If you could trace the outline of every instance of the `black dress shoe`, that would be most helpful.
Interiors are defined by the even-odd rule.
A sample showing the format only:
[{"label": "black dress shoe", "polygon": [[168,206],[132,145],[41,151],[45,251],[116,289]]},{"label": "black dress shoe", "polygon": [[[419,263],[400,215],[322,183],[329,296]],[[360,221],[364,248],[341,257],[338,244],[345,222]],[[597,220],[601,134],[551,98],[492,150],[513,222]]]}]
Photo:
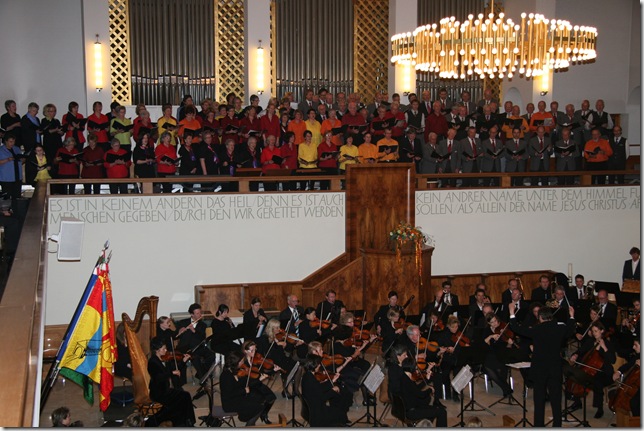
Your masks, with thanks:
[{"label": "black dress shoe", "polygon": [[268,415],[263,415],[259,418],[266,424],[271,424],[273,423],[269,420]]},{"label": "black dress shoe", "polygon": [[573,412],[580,409],[582,406],[582,404],[580,400],[576,400],[573,404],[568,407],[568,411],[571,412]]},{"label": "black dress shoe", "polygon": [[594,417],[596,419],[602,418],[604,413],[603,408],[599,408],[595,414]]}]

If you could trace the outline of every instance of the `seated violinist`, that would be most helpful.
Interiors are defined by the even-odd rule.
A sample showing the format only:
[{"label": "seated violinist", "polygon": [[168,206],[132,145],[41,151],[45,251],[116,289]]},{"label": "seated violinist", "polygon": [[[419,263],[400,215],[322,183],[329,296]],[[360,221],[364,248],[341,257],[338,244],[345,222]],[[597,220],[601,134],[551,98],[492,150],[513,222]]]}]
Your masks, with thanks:
[{"label": "seated violinist", "polygon": [[[265,373],[263,369],[254,368],[254,364],[257,353],[257,347],[254,341],[246,341],[242,346],[242,353],[244,356],[241,367],[246,369],[249,374],[246,377],[246,384],[250,389],[250,394],[257,394],[262,401],[264,408],[259,417],[264,423],[269,424],[273,423],[268,419],[268,414],[276,399],[275,393],[263,383],[270,376]],[[225,389],[222,387],[222,395]]]},{"label": "seated violinist", "polygon": [[162,316],[157,319],[157,337],[162,340],[168,352],[163,359],[166,360],[166,366],[169,366],[171,370],[179,369],[180,373],[180,376],[173,375],[173,387],[178,388],[187,383],[186,370],[186,365],[183,359],[184,355],[174,349],[174,342],[177,331],[171,318],[166,316]]},{"label": "seated violinist", "polygon": [[[591,337],[585,339],[579,350],[572,355],[568,363],[564,363],[563,368],[564,375],[575,383],[587,388],[591,388],[593,392],[593,405],[597,410],[594,416],[597,419],[603,417],[604,388],[612,383],[613,365],[616,359],[614,346],[608,339],[604,338],[605,328],[599,320],[592,324],[590,329]],[[575,396],[575,401],[569,409],[574,410],[581,407],[581,400]]]},{"label": "seated violinist", "polygon": [[387,321],[387,313],[390,309],[394,309],[399,311],[401,320],[405,318],[405,314],[404,311],[400,305],[398,305],[398,295],[396,291],[390,291],[388,294],[388,303],[381,306],[374,316],[374,324],[376,327],[378,335],[380,332],[380,328],[382,324]]},{"label": "seated violinist", "polygon": [[[388,355],[388,375],[389,391],[392,396],[399,396],[403,399],[406,409],[405,413],[407,418],[415,420],[424,419],[435,420],[435,427],[447,427],[447,413],[445,408],[441,405],[430,406],[431,394],[430,390],[423,390],[417,382],[420,375],[412,358],[408,358],[408,351],[406,346],[402,344],[395,344],[390,351]],[[425,375],[420,377],[420,381],[428,377],[429,371]]]},{"label": "seated violinist", "polygon": [[421,312],[427,318],[432,311],[436,311],[439,315],[444,324],[446,323],[449,316],[454,313],[459,304],[457,295],[451,294],[451,284],[449,281],[445,281],[440,289],[437,289],[435,293],[435,300],[426,305]]},{"label": "seated violinist", "polygon": [[[299,328],[299,338],[302,340],[297,347],[297,354],[299,358],[305,358],[307,354],[307,344],[320,339],[322,335],[322,331],[320,319],[318,319],[314,308],[309,307],[304,310],[305,317]],[[328,324],[325,329],[329,329]]]},{"label": "seated violinist", "polygon": [[[327,371],[331,374],[340,374],[343,370],[353,358],[350,357],[346,358],[338,354],[332,356],[324,354],[323,348],[321,343],[317,341],[313,341],[308,346],[308,355],[315,355],[322,358],[322,369]],[[349,409],[353,403],[353,393],[344,384],[344,380],[341,379],[336,382],[336,386],[340,387],[339,397],[331,400],[331,405],[335,405],[342,409]]]},{"label": "seated violinist", "polygon": [[346,426],[349,422],[347,415],[349,407],[346,403],[338,405],[338,401],[341,397],[341,388],[336,384],[341,374],[330,374],[321,364],[322,360],[320,356],[309,354],[303,364],[304,372],[302,379],[302,396],[309,408],[309,422],[312,427],[341,427]]},{"label": "seated violinist", "polygon": [[239,345],[232,340],[239,338],[238,331],[235,330],[235,326],[228,316],[229,308],[226,304],[220,304],[214,318],[211,323],[212,332],[211,347],[214,352],[226,355],[228,352],[239,349]]},{"label": "seated violinist", "polygon": [[445,330],[445,325],[440,318],[439,314],[436,310],[432,310],[427,319],[421,327],[421,332],[428,334],[427,338],[432,341],[436,341],[441,331]]},{"label": "seated violinist", "polygon": [[[432,371],[431,378],[432,388],[440,388],[443,382],[441,373],[436,366],[439,362],[446,349],[445,347],[439,347],[437,342],[428,343],[426,338],[421,337],[419,326],[411,325],[406,328],[405,334],[401,339],[401,344],[407,347],[408,355],[418,366],[419,370],[426,371]],[[440,404],[438,398],[435,398],[435,406]],[[428,378],[426,384],[431,381]]]},{"label": "seated violinist", "polygon": [[[288,342],[283,338],[281,342],[276,338],[280,330],[284,336],[282,329],[281,331],[279,321],[275,319],[270,319],[266,325],[266,328],[262,336],[256,339],[257,347],[257,352],[273,362],[275,366],[273,371],[283,371],[280,375],[283,385],[285,385],[287,375],[291,370],[295,364],[295,360],[286,354],[285,348]],[[283,389],[282,396],[287,397],[286,391]]]},{"label": "seated violinist", "polygon": [[321,321],[330,320],[331,324],[330,330],[334,330],[336,328],[339,321],[340,313],[341,308],[345,306],[342,301],[336,299],[336,292],[333,290],[328,290],[325,295],[325,300],[321,302],[317,305],[316,314]]},{"label": "seated violinist", "polygon": [[438,343],[440,347],[445,348],[441,362],[442,379],[442,383],[445,388],[445,399],[451,399],[455,402],[460,400],[458,393],[452,390],[451,383],[451,374],[456,375],[464,364],[471,363],[471,355],[470,340],[459,329],[460,320],[455,316],[450,316],[446,326],[446,330],[441,333],[438,339]]},{"label": "seated violinist", "polygon": [[393,346],[395,342],[399,341],[404,331],[403,325],[399,324],[400,318],[400,312],[394,309],[390,309],[387,313],[387,322],[382,322],[381,327],[380,335],[382,339],[381,347],[384,354]]},{"label": "seated violinist", "polygon": [[487,326],[480,335],[484,346],[485,358],[483,363],[487,376],[502,389],[504,398],[512,394],[513,391],[508,383],[508,369],[506,364],[519,362],[528,359],[527,355],[522,354],[515,344],[513,339],[514,333],[512,333],[506,323],[500,322],[494,313],[490,313],[486,315]]},{"label": "seated violinist", "polygon": [[255,391],[251,391],[249,376],[249,370],[245,363],[246,356],[238,351],[232,351],[226,356],[225,365],[220,377],[221,401],[222,409],[226,412],[236,412],[240,420],[245,422],[245,426],[253,426],[261,415],[263,415],[266,408],[266,404],[264,399],[260,394]]},{"label": "seated violinist", "polygon": [[[154,401],[162,404],[163,408],[156,416],[158,423],[169,419],[175,427],[182,426],[192,427],[195,423],[195,417],[191,397],[189,393],[179,388],[171,388],[172,375],[179,376],[180,372],[177,370],[171,371],[165,367],[161,358],[168,352],[163,341],[160,338],[156,337],[151,340],[151,355],[148,361],[147,370],[150,376],[149,387],[150,398]],[[186,355],[185,360],[189,359]]]},{"label": "seated violinist", "polygon": [[490,302],[486,300],[485,291],[481,289],[477,289],[475,293],[476,303],[469,305],[469,315],[471,318],[471,323],[472,327],[478,327],[483,328],[486,324],[485,319],[485,315],[484,306]]},{"label": "seated violinist", "polygon": [[[358,382],[361,376],[369,370],[370,366],[369,362],[359,356],[367,346],[377,338],[376,335],[368,335],[367,331],[361,332],[358,328],[354,328],[354,315],[348,311],[340,319],[338,327],[332,332],[335,340],[332,346],[332,355],[339,354],[346,358],[351,357],[352,359],[345,368],[341,372],[345,386],[353,393],[357,391],[360,386]],[[368,397],[367,391],[363,388],[364,406]],[[363,340],[364,335],[367,339]]]},{"label": "seated violinist", "polygon": [[583,342],[586,338],[592,338],[592,334],[591,329],[593,323],[599,320],[599,306],[593,304],[589,311],[589,318],[583,319],[589,323],[585,326],[577,326],[575,335],[576,339]]}]

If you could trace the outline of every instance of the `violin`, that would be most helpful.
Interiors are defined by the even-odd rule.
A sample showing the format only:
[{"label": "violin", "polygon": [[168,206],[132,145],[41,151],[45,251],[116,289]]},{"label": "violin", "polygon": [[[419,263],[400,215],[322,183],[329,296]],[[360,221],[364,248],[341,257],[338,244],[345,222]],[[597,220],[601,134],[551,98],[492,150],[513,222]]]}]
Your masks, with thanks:
[{"label": "violin", "polygon": [[253,358],[253,364],[254,368],[256,366],[259,370],[263,369],[268,370],[273,370],[275,366],[274,361],[265,357],[259,353],[255,353],[254,357]]},{"label": "violin", "polygon": [[499,340],[505,343],[507,343],[510,339],[514,339],[515,334],[509,329],[509,325],[507,323],[503,322],[499,322],[499,326],[493,331],[495,335],[496,334],[500,335]]},{"label": "violin", "polygon": [[328,320],[324,320],[320,321],[320,320],[321,319],[317,318],[309,322],[310,326],[315,329],[319,328],[326,329],[330,328],[331,324],[332,323]]},{"label": "violin", "polygon": [[438,332],[443,331],[445,328],[445,326],[442,320],[440,319],[438,319],[434,324],[432,330]]},{"label": "violin", "polygon": [[452,334],[451,339],[451,341],[456,344],[455,345],[454,347],[459,346],[464,347],[468,347],[470,344],[470,339],[461,332],[463,331],[457,331],[456,333]]},{"label": "violin", "polygon": [[172,352],[168,352],[164,355],[160,357],[163,362],[176,361],[183,361],[184,354],[179,352],[175,352],[174,355]]},{"label": "violin", "polygon": [[260,376],[260,372],[259,368],[255,366],[251,367],[247,364],[245,363],[240,366],[238,371],[237,373],[237,377],[241,378],[245,378],[258,379]]},{"label": "violin", "polygon": [[405,330],[412,324],[409,322],[405,322],[405,320],[403,319],[399,319],[399,321],[393,323],[394,329],[398,330],[401,329]]},{"label": "violin", "polygon": [[345,362],[345,358],[341,355],[340,354],[336,354],[332,356],[324,354],[322,361],[322,366],[327,367],[334,365],[338,366],[341,365]]},{"label": "violin", "polygon": [[336,374],[334,373],[329,373],[322,371],[318,372],[315,372],[314,375],[317,381],[321,383],[327,381],[327,380],[331,381],[335,378]]},{"label": "violin", "polygon": [[294,344],[302,340],[298,338],[295,334],[290,334],[292,333],[287,334],[285,330],[281,329],[275,333],[275,339],[280,342],[286,341],[287,343]]}]

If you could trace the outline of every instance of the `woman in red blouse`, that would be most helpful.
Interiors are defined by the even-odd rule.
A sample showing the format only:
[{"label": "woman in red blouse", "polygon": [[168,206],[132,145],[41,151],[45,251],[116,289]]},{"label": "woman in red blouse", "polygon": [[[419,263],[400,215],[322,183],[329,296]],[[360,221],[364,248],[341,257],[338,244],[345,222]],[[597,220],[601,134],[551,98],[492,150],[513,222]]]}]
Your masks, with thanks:
[{"label": "woman in red blouse", "polygon": [[[111,149],[105,153],[104,160],[105,160],[104,165],[107,174],[107,178],[129,178],[129,168],[131,164],[130,157],[127,151],[120,148],[120,141],[114,137],[111,142]],[[127,194],[128,184],[126,183],[120,183],[118,184],[109,184],[110,192],[112,194]]]},{"label": "woman in red blouse", "polygon": [[[72,157],[79,153],[76,147],[76,140],[71,136],[66,138],[63,144],[63,147],[58,149],[54,162],[58,167],[58,177],[62,179],[77,179],[79,176],[79,165],[80,161],[76,158]],[[71,195],[75,194],[75,184],[66,184],[61,187],[61,194]]]},{"label": "woman in red blouse", "polygon": [[[257,132],[261,132],[261,121],[257,117],[257,111],[254,109],[247,109],[245,118],[240,121],[240,143],[246,143],[251,135],[248,133],[253,131]],[[260,148],[262,145],[260,141],[261,139],[261,134],[253,133],[254,136],[257,137]]]},{"label": "woman in red blouse", "polygon": [[[161,136],[158,144],[155,149],[155,155],[157,162],[157,176],[161,178],[175,175],[176,169],[175,161],[177,160],[177,156],[176,147],[171,145],[172,135],[168,132],[164,132]],[[168,182],[169,183],[162,183],[162,193],[171,193],[172,189],[172,183]]]},{"label": "woman in red blouse", "polygon": [[226,109],[227,109],[227,115],[220,120],[220,124],[221,130],[220,132],[221,140],[225,142],[229,139],[234,139],[234,143],[239,143],[238,129],[233,129],[229,131],[225,131],[228,126],[232,126],[237,128],[241,127],[239,121],[235,115],[235,110],[232,105],[228,105]]},{"label": "woman in red blouse", "polygon": [[280,119],[276,113],[276,104],[269,104],[267,108],[267,113],[261,119],[261,129],[264,135],[264,139],[266,139],[266,136],[272,135],[276,137],[280,135]]},{"label": "woman in red blouse", "polygon": [[76,148],[79,152],[82,151],[83,145],[85,142],[85,138],[83,134],[86,125],[77,120],[81,120],[84,118],[82,114],[78,113],[78,102],[73,101],[68,104],[68,113],[63,116],[63,121],[62,123],[63,129],[67,130],[65,138],[73,137],[76,142]]},{"label": "woman in red blouse", "polygon": [[[276,169],[280,169],[280,165],[272,158],[277,157],[281,158],[281,152],[280,148],[276,147],[276,137],[270,134],[266,139],[266,145],[261,154],[262,175],[266,175],[267,171]],[[265,192],[266,191],[276,191],[278,187],[278,182],[263,182]]]},{"label": "woman in red blouse", "polygon": [[108,135],[109,123],[108,117],[102,113],[102,104],[99,100],[93,103],[93,113],[88,117],[87,132],[96,134],[97,140],[97,145],[105,152],[110,149],[110,144]]},{"label": "woman in red blouse", "polygon": [[[337,175],[337,165],[338,154],[336,154],[338,150],[337,146],[332,141],[333,136],[331,131],[326,131],[323,142],[318,145],[318,167],[327,175]],[[320,190],[330,190],[330,180],[324,180],[320,182]]]},{"label": "woman in red blouse", "polygon": [[[295,134],[292,132],[287,132],[285,136],[285,143],[280,148],[282,160],[282,168],[294,170],[298,168],[298,149],[295,143]],[[300,182],[292,181],[282,183],[282,187],[283,191],[296,190]]]},{"label": "woman in red blouse", "polygon": [[138,117],[134,120],[139,120],[134,123],[133,132],[133,136],[136,143],[141,139],[142,135],[147,133],[150,134],[150,140],[149,145],[153,146],[157,136],[157,126],[152,123],[149,112],[145,109],[141,109]]},{"label": "woman in red blouse", "polygon": [[[88,144],[83,153],[83,157],[81,178],[88,179],[105,178],[104,165],[104,152],[102,148],[98,146],[98,136],[94,133],[90,133],[88,136]],[[84,193],[88,195],[92,193],[92,189],[94,194],[100,194],[101,183],[84,183]]]},{"label": "woman in red blouse", "polygon": [[216,111],[211,108],[204,114],[204,118],[202,121],[202,126],[204,134],[210,131],[211,137],[210,145],[212,145],[216,148],[220,144],[219,137],[217,130],[220,126],[220,122],[216,118]]}]

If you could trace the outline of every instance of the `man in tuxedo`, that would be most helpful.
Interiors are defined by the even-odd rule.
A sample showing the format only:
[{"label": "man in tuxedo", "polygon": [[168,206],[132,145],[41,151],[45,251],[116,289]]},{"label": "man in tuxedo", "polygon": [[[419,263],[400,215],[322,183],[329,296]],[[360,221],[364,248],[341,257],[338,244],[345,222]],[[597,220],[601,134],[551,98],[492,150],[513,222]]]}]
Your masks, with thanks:
[{"label": "man in tuxedo", "polygon": [[[542,126],[537,126],[536,136],[532,137],[528,145],[528,151],[530,159],[529,162],[531,172],[548,172],[549,170],[550,156],[553,151],[551,141],[546,135],[545,137],[546,129]],[[538,185],[548,186],[548,176],[530,179],[533,186],[535,181],[538,181]]]},{"label": "man in tuxedo", "polygon": [[623,270],[622,279],[625,280],[629,280],[633,279],[636,280],[640,280],[640,249],[636,247],[632,247],[629,253],[632,258],[625,261]]},{"label": "man in tuxedo", "polygon": [[608,302],[608,292],[604,289],[600,289],[597,294],[597,297],[599,309],[600,320],[603,324],[607,331],[611,327],[616,327],[616,322],[618,310],[616,305]]},{"label": "man in tuxedo", "polygon": [[486,303],[485,300],[486,296],[484,290],[476,288],[475,295],[476,302],[469,305],[469,313],[471,320],[470,324],[474,327],[481,327],[481,323],[485,322],[485,316],[483,310]]},{"label": "man in tuxedo", "polygon": [[287,297],[287,307],[281,311],[278,318],[282,329],[286,329],[288,325],[288,332],[299,335],[299,326],[305,317],[304,310],[299,304],[299,298],[295,295],[292,294]]},{"label": "man in tuxedo", "polygon": [[578,304],[582,301],[587,300],[594,300],[594,298],[588,298],[586,295],[587,291],[584,282],[585,280],[583,275],[577,274],[574,280],[574,286],[571,287],[566,294],[567,294],[568,299],[573,306],[578,308]]},{"label": "man in tuxedo", "polygon": [[[627,148],[626,138],[622,137],[622,130],[620,126],[615,126],[613,129],[613,136],[609,141],[613,154],[609,157],[608,164],[608,170],[626,170]],[[617,178],[617,184],[625,184],[625,175],[608,175],[608,184],[614,184]]]},{"label": "man in tuxedo", "polygon": [[[481,145],[480,141],[476,136],[477,131],[475,127],[469,127],[467,130],[467,137],[459,142],[457,149],[458,153],[457,159],[456,172],[463,173],[479,172],[477,160],[479,156],[479,149]],[[478,186],[478,179],[474,178],[464,178],[462,182],[463,187]]]},{"label": "man in tuxedo", "polygon": [[[555,145],[554,151],[556,163],[556,169],[558,172],[573,171],[577,169],[576,160],[579,153],[578,148],[571,137],[571,129],[567,127],[562,129],[561,134],[561,139]],[[574,176],[559,176],[557,184],[560,185],[574,185]],[[562,149],[571,147],[571,151],[563,151]]]},{"label": "man in tuxedo", "polygon": [[305,100],[301,101],[298,105],[298,110],[303,113],[307,112],[311,109],[317,109],[317,105],[320,103],[314,101],[313,98],[314,93],[312,89],[307,89],[305,93]]},{"label": "man in tuxedo", "polygon": [[487,294],[487,287],[484,283],[480,283],[476,285],[475,293],[469,296],[469,305],[473,305],[477,303],[476,292],[479,290],[483,290],[484,294],[484,302],[491,302],[489,297]]},{"label": "man in tuxedo", "polygon": [[[503,145],[498,135],[498,127],[495,123],[489,130],[489,138],[482,141],[479,153],[481,153],[480,168],[481,172],[501,172],[501,168],[500,161],[503,156]],[[497,180],[490,177],[483,179],[483,186],[491,186]]]},{"label": "man in tuxedo", "polygon": [[184,353],[190,353],[192,362],[195,367],[197,377],[200,378],[206,374],[215,359],[215,356],[206,343],[206,328],[207,326],[203,320],[202,308],[197,302],[189,306],[190,318],[177,322],[177,335],[179,342],[177,346],[177,350]]},{"label": "man in tuxedo", "polygon": [[569,318],[565,324],[553,320],[552,311],[545,307],[540,309],[538,314],[539,324],[529,328],[518,324],[515,313],[516,309],[514,303],[509,303],[510,317],[510,329],[519,335],[531,338],[534,346],[530,370],[530,377],[534,386],[534,427],[545,427],[545,402],[547,393],[550,399],[553,418],[553,427],[562,427],[561,396],[561,385],[563,380],[562,365],[560,354],[560,347],[563,341],[573,335],[575,330],[574,308],[568,308]]},{"label": "man in tuxedo", "polygon": [[565,290],[563,286],[557,285],[554,290],[554,298],[556,301],[556,307],[553,311],[553,316],[557,321],[561,322],[565,322],[568,317],[568,311],[569,305],[566,299]]},{"label": "man in tuxedo", "polygon": [[451,303],[449,305],[444,299],[446,290],[450,290],[451,286],[450,284],[449,288],[442,287],[435,292],[435,297],[434,301],[428,303],[421,311],[421,315],[424,314],[427,322],[429,319],[429,315],[433,312],[437,313],[445,325],[449,316],[455,309],[458,305],[458,297],[456,297],[456,305],[453,305],[454,301],[454,295],[449,294]]},{"label": "man in tuxedo", "polygon": [[[521,128],[513,128],[512,133],[512,139],[506,140],[505,145],[506,150],[505,154],[506,162],[506,172],[525,172],[526,165],[526,161],[528,158],[527,144],[524,140],[520,138],[521,134]],[[512,186],[523,186],[523,177],[512,177]]]},{"label": "man in tuxedo", "polygon": [[417,137],[416,132],[414,128],[408,128],[406,136],[399,138],[399,162],[408,163],[414,163],[416,168],[416,172],[420,174],[420,165],[423,155],[422,143]]},{"label": "man in tuxedo", "polygon": [[523,295],[520,289],[515,286],[511,291],[510,300],[508,303],[504,303],[501,310],[500,314],[503,321],[508,322],[510,317],[509,304],[513,303],[515,307],[515,315],[519,322],[522,322],[529,311],[529,306],[527,302],[523,299]]},{"label": "man in tuxedo", "polygon": [[543,304],[545,304],[548,300],[552,299],[552,295],[550,291],[550,280],[548,276],[544,274],[544,275],[540,276],[539,281],[539,286],[532,290],[531,297],[531,301],[537,301]]},{"label": "man in tuxedo", "polygon": [[321,320],[327,320],[327,316],[329,316],[328,320],[332,322],[331,330],[334,330],[337,325],[338,325],[341,311],[346,306],[342,301],[337,299],[337,293],[331,289],[325,293],[325,300],[319,303],[316,308],[316,316]]}]

